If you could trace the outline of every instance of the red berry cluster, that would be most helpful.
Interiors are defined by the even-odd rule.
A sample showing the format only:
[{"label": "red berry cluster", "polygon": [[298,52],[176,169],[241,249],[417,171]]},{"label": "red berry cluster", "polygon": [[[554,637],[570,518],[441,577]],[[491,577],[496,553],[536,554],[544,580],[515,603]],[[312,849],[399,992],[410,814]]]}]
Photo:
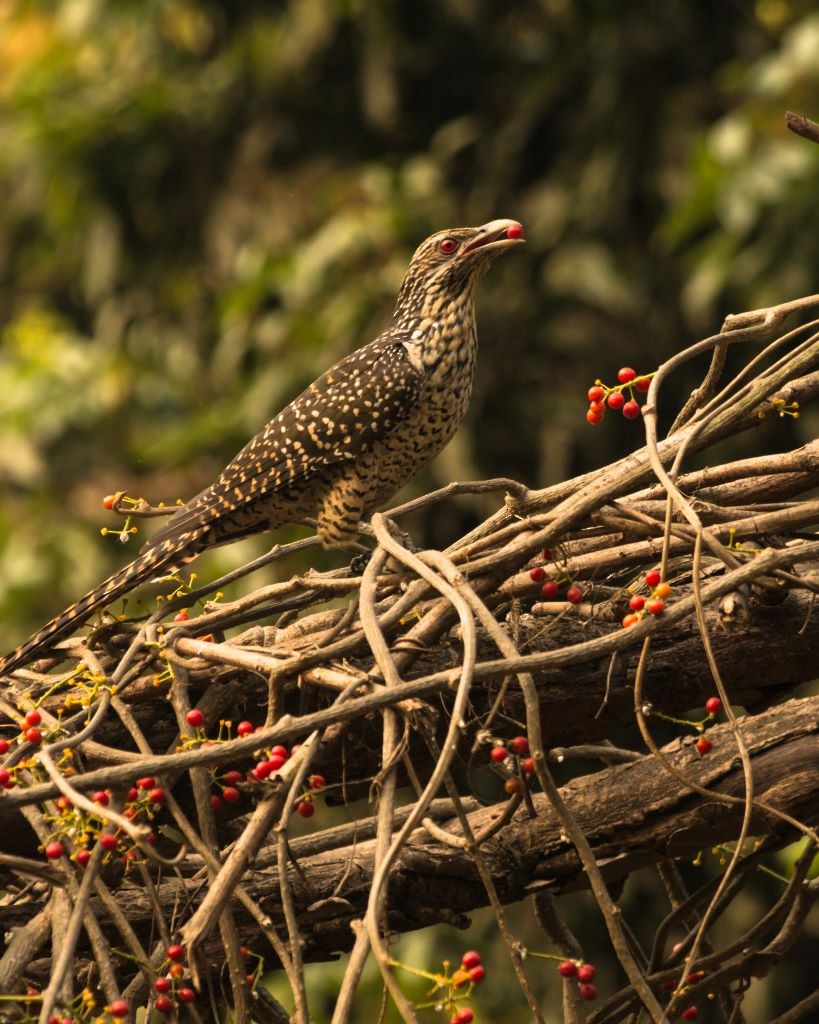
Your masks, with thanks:
[{"label": "red berry cluster", "polygon": [[[535,583],[540,585],[540,595],[548,600],[554,600],[560,595],[561,583],[549,576],[543,566],[535,566],[529,571],[530,579]],[[575,583],[570,583],[565,593],[565,600],[574,605],[579,604],[584,595],[583,590]],[[552,552],[548,549],[543,549],[543,556],[546,561],[552,561]]]},{"label": "red berry cluster", "polygon": [[[603,420],[607,408],[621,412],[624,417],[630,420],[637,419],[641,414],[641,408],[635,397],[635,392],[643,393],[648,390],[652,374],[637,376],[635,370],[629,367],[623,367],[618,372],[619,384],[612,387],[607,386],[598,381],[588,391],[589,408],[586,415],[587,421],[594,426]],[[624,391],[628,391],[629,398],[627,399]]]},{"label": "red berry cluster", "polygon": [[[19,743],[27,742],[38,746],[43,741],[43,733],[39,727],[42,721],[42,716],[39,710],[31,709],[25,713],[23,722],[20,728]],[[0,768],[0,787],[8,790],[14,788],[17,782],[16,775],[18,770],[25,766],[19,765],[17,770],[13,769]],[[10,748],[10,742],[4,738],[0,738],[0,756],[6,755]]]},{"label": "red berry cluster", "polygon": [[[475,950],[469,950],[462,955],[460,967],[452,974],[451,983],[453,988],[460,989],[467,985],[471,987],[481,983],[486,978],[486,972],[481,962],[481,954]],[[450,1024],[470,1024],[474,1019],[474,1012],[468,1007],[461,1007],[455,1011],[450,1020]]]},{"label": "red berry cluster", "polygon": [[258,781],[264,781],[280,770],[289,759],[291,755],[287,748],[281,745],[276,745],[269,750],[266,757],[259,761],[250,774]]},{"label": "red berry cluster", "polygon": [[[113,832],[104,831],[107,820],[75,809],[69,797],[61,796],[55,800],[56,814],[50,819],[55,826],[55,837],[45,845],[44,852],[47,858],[55,860],[66,854],[65,837],[76,837],[76,852],[72,855],[75,862],[83,868],[91,859],[92,853],[88,843],[94,838],[107,855],[120,852],[125,863],[135,860],[139,854],[136,847],[126,847],[124,834],[118,829]],[[136,780],[136,784],[129,790],[122,812],[128,820],[149,822],[155,817],[166,798],[165,790],[156,784],[156,779],[151,775]],[[99,790],[92,795],[92,801],[102,807],[108,806],[111,798],[111,790]],[[148,835],[148,842],[155,843],[156,837],[153,832]]]},{"label": "red berry cluster", "polygon": [[659,569],[652,569],[644,575],[643,583],[650,591],[648,598],[638,593],[633,594],[629,602],[631,610],[622,620],[622,627],[627,628],[637,623],[647,614],[654,616],[661,616],[665,610],[665,600],[671,592],[671,585],[662,581]]},{"label": "red berry cluster", "polygon": [[533,774],[535,769],[533,758],[529,757],[529,743],[526,736],[521,735],[513,738],[507,743],[499,739],[494,740],[489,756],[491,763],[501,765],[511,757],[518,770],[505,781],[504,788],[508,795],[524,795],[526,788],[525,777]]},{"label": "red berry cluster", "polygon": [[594,1000],[598,994],[596,986],[592,982],[596,975],[596,969],[591,963],[583,963],[579,964],[571,960],[566,960],[559,963],[557,969],[559,974],[565,979],[576,978],[578,985],[579,996],[586,1000]]},{"label": "red berry cluster", "polygon": [[178,1003],[189,1004],[195,1002],[196,994],[188,983],[183,983],[187,972],[183,963],[185,956],[184,948],[178,944],[172,944],[166,948],[166,974],[157,978],[154,984],[154,990],[156,994],[154,1005],[156,1010],[163,1015],[171,1014]]},{"label": "red berry cluster", "polygon": [[[249,778],[262,782],[275,775],[296,752],[301,744],[295,744],[288,753],[287,748],[281,745],[274,746],[267,752],[267,756],[258,762],[255,768],[251,772]],[[323,775],[313,773],[307,780],[307,790],[296,803],[296,812],[305,819],[313,816],[316,808],[314,803],[315,793],[325,788],[326,781]],[[242,730],[243,726],[247,726],[251,723],[240,723],[237,731]]]},{"label": "red berry cluster", "polygon": [[[708,718],[712,719],[722,711],[722,702],[719,697],[710,697],[705,704],[705,708]],[[696,748],[699,754],[703,756],[709,753],[713,750],[713,743],[706,735],[701,735],[697,741]],[[703,723],[701,728],[705,728],[705,723]]]},{"label": "red berry cluster", "polygon": [[219,790],[211,794],[210,799],[211,805],[217,812],[221,807],[223,802],[230,804],[238,802],[242,796],[236,785],[244,779],[242,773],[234,768],[225,772],[220,777],[213,779]]}]

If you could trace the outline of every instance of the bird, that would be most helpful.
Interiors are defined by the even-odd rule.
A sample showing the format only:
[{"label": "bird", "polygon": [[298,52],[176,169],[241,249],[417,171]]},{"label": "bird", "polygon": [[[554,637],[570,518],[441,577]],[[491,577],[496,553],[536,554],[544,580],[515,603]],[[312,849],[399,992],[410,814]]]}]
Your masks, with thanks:
[{"label": "bird", "polygon": [[179,508],[142,549],[138,557],[51,620],[33,636],[0,661],[0,676],[12,672],[85,623],[94,613],[145,582],[176,571],[209,548],[289,524],[313,522],[323,547],[342,548],[356,537],[358,527],[439,453],[461,425],[471,397],[477,350],[474,287],[500,254],[524,241],[521,223],[510,219],[495,219],[481,226],[445,229],[428,237],[415,251],[401,284],[392,318],[382,334],[333,365],[274,417],[227,465],[216,481]]}]

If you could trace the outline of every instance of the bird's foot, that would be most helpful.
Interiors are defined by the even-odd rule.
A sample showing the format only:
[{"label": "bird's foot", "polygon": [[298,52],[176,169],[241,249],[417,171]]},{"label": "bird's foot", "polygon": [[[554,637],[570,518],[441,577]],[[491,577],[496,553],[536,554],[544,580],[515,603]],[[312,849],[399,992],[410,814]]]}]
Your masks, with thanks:
[{"label": "bird's foot", "polygon": [[[350,571],[352,576],[361,576],[372,558],[375,548],[362,551],[353,557],[350,563]],[[406,550],[412,553],[416,553],[421,549],[416,546],[409,534],[399,530],[395,525],[391,524],[393,535]],[[391,558],[386,564],[389,571],[401,571],[402,567],[396,560]]]}]

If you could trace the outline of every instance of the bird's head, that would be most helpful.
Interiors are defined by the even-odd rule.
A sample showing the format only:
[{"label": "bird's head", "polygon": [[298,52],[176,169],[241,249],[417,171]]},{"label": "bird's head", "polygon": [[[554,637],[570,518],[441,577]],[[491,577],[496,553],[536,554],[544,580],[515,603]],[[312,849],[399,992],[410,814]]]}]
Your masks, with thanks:
[{"label": "bird's head", "polygon": [[473,285],[488,269],[499,254],[525,241],[521,224],[515,220],[497,219],[478,227],[451,228],[435,233],[422,242],[414,254],[400,290],[396,312],[397,316],[410,309],[435,316],[442,306],[463,297],[470,298]]}]

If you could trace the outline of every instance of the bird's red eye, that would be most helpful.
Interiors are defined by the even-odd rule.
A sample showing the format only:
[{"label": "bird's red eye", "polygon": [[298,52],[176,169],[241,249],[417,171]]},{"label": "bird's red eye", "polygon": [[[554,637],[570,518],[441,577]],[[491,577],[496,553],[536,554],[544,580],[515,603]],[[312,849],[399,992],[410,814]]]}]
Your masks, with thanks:
[{"label": "bird's red eye", "polygon": [[459,242],[455,239],[451,237],[446,237],[439,244],[439,248],[441,252],[448,255],[454,253],[459,246]]}]

